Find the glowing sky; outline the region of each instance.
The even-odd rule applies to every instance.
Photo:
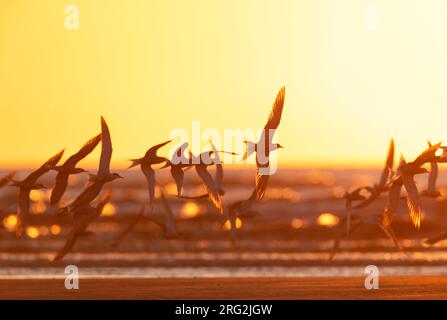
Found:
[[[281,150],[280,160],[282,164],[338,166],[382,164],[390,136],[395,137],[397,148],[410,158],[426,146],[426,139],[447,141],[447,2],[442,0],[342,0],[243,0],[172,0],[146,1],[91,0],[79,1],[45,0],[1,0],[0,5],[0,166],[32,165],[41,162],[65,146],[70,154],[100,130],[99,117],[104,114],[111,128],[114,147],[113,166],[124,166],[126,159],[142,155],[149,146],[165,140],[173,128],[191,129],[191,121],[200,120],[202,128],[258,128],[263,126],[275,96],[281,86],[286,85],[286,103],[278,137],[285,150]],[[64,9],[68,3],[79,7],[80,30],[66,30]],[[367,21],[372,18],[371,5],[378,10],[378,29],[368,28]],[[98,150],[86,163],[95,165]]]

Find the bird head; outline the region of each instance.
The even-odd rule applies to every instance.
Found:
[[[123,179],[125,178],[120,175],[116,173],[112,173],[112,180],[119,179]]]
[[[87,171],[81,168],[75,168],[74,171],[75,174],[87,172]]]

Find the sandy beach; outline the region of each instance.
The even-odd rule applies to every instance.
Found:
[[[0,299],[167,299],[332,299],[336,300],[341,299],[447,299],[447,276],[386,276],[380,278],[380,287],[376,290],[365,290],[363,277],[328,277],[294,278],[279,277],[271,278],[265,277],[257,278],[253,277],[241,278],[169,278],[147,279],[81,279],[79,290],[65,290],[63,279],[16,279],[0,280]]]

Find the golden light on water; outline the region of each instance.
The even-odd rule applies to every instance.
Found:
[[[196,217],[200,212],[200,206],[193,202],[186,202],[182,207],[180,211],[180,217],[183,218],[187,219]]]
[[[104,207],[101,214],[103,216],[114,216],[116,214],[117,210],[117,206],[111,203],[107,203]]]
[[[302,220],[298,218],[294,218],[293,220],[292,218],[291,224],[292,228],[296,229],[300,229],[301,228],[305,225],[304,224],[303,220]]]
[[[16,226],[18,221],[16,215],[10,214],[12,215],[9,215],[3,219],[3,223],[4,227],[10,231],[15,229]]]
[[[50,227],[50,231],[52,235],[59,235],[61,232],[61,227],[58,225],[54,225],[56,224],[53,225]]]
[[[236,229],[240,229],[241,228],[243,224],[241,220],[242,219],[236,218],[235,223]],[[226,230],[231,230],[231,224],[229,220],[227,220],[224,225],[223,228]]]
[[[35,227],[29,226],[31,227],[27,227],[26,232],[27,236],[32,239],[35,239],[39,237],[40,233],[39,229]]]
[[[33,203],[31,207],[31,211],[35,214],[43,214],[47,208],[47,206],[44,202],[40,201],[38,202]]]
[[[47,200],[47,196],[45,192],[41,190],[31,190],[30,195],[30,200],[36,202],[42,202]]]
[[[339,223],[339,218],[333,214],[328,212],[327,212],[319,215],[318,220],[318,224],[322,226],[326,226],[331,227]]]

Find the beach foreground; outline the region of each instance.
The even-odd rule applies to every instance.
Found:
[[[64,286],[64,279],[0,279],[0,299],[447,299],[447,276],[385,276],[380,278],[380,288],[376,290],[365,290],[363,277],[336,277],[288,278],[284,277],[208,278],[147,278],[131,279],[127,278],[85,279],[80,280],[79,290],[66,290]]]

